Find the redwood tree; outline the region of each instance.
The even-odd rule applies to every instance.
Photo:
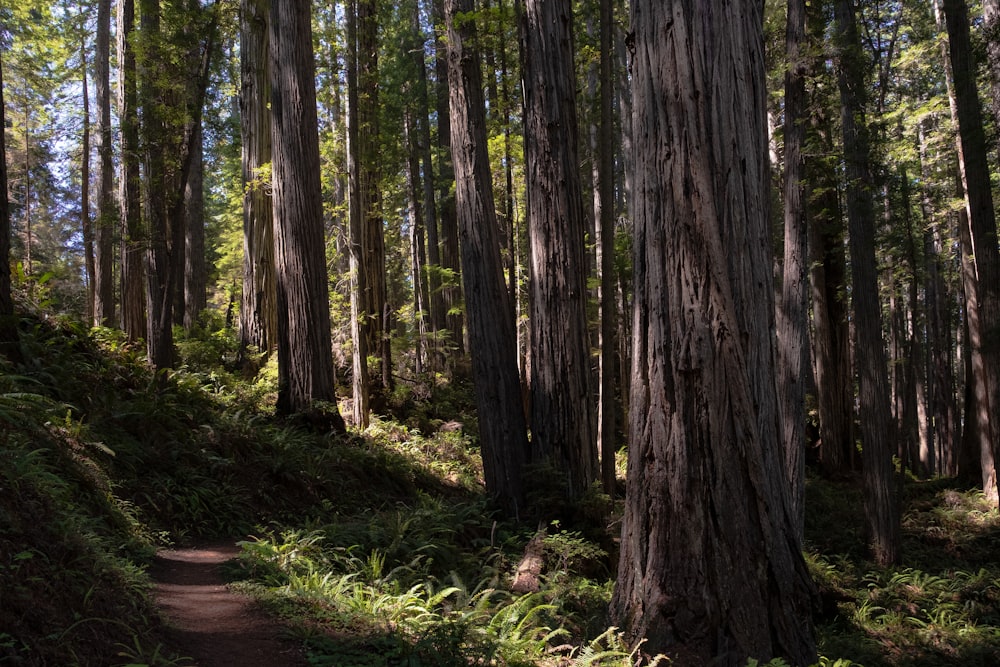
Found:
[[[272,127],[272,196],[274,205],[279,386],[277,409],[283,414],[312,412],[316,400],[335,404],[330,413],[334,427],[343,429],[343,422],[336,407],[322,208],[314,62],[311,33],[311,0],[284,0],[272,3],[269,29]]]
[[[568,497],[580,497],[597,475],[596,411],[590,384],[590,360],[586,309],[588,296],[586,277],[588,265],[585,243],[586,229],[578,163],[575,76],[571,46],[572,10],[571,0],[527,0],[524,14],[525,158],[527,170],[527,218],[530,242],[531,346],[531,417],[533,462],[550,462],[564,476]]]
[[[270,0],[242,0],[240,8],[240,49],[241,79],[240,106],[242,149],[243,215],[243,284],[240,314],[240,346],[243,351],[252,346],[266,355],[273,351],[277,337],[277,319],[275,285],[273,220],[270,193],[270,174],[265,170],[271,161],[270,98],[268,27]]]
[[[611,605],[614,619],[632,639],[648,638],[643,650],[668,653],[678,665],[744,665],[750,656],[766,660],[780,655],[794,664],[811,664],[816,658],[810,622],[812,587],[787,506],[779,442],[773,341],[774,323],[768,207],[768,177],[761,3],[689,3],[681,1],[637,0],[631,5],[636,54],[633,63],[633,128],[635,139],[635,291],[628,483],[617,584]]]
[[[473,9],[471,0],[445,0],[448,43],[450,103],[453,156],[456,178],[456,199],[462,259],[462,270],[485,479],[488,493],[511,515],[516,515],[523,496],[522,469],[527,459],[527,437],[516,358],[516,340],[511,309],[501,267],[499,238],[489,163],[482,78],[478,53],[475,48],[476,30],[472,22],[458,18]]]

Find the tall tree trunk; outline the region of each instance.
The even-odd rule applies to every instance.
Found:
[[[529,235],[531,246],[530,290],[532,366],[530,383],[533,463],[549,462],[565,477],[564,486],[567,498],[579,498],[597,476],[596,413],[590,382],[590,360],[586,309],[588,296],[586,282],[588,264],[585,246],[586,228],[577,155],[577,127],[572,39],[572,8],[570,0],[527,0],[524,13],[525,147]]]
[[[336,406],[335,382],[332,355],[329,299],[321,193],[315,73],[311,33],[311,0],[283,0],[272,4],[269,30],[272,130],[272,196],[274,205],[279,386],[277,411],[284,415],[312,412],[319,400],[331,404],[326,413],[332,427],[343,430],[343,421]]]
[[[461,292],[460,259],[455,197],[453,193],[455,179],[451,156],[452,150],[449,103],[449,81],[447,49],[442,33],[438,33],[435,45],[435,67],[437,83],[436,91],[437,141],[440,153],[437,183],[441,249],[441,265],[449,275],[449,279],[443,282],[442,293],[446,315],[446,324],[451,340],[451,344],[459,354],[464,351],[464,319],[460,310]],[[432,18],[436,25],[443,25],[443,0],[432,0]]]
[[[91,164],[91,142],[90,99],[87,68],[87,55],[85,31],[81,30],[80,46],[83,110],[83,122],[81,142],[81,228],[84,247],[84,256],[87,294],[86,313],[86,322],[93,322],[95,311],[95,266],[93,224],[90,212]],[[84,18],[81,14],[81,23]]]
[[[947,286],[943,277],[942,244],[940,236],[940,223],[935,221],[931,227],[925,224],[924,239],[925,283],[924,287],[927,318],[927,399],[931,421],[928,464],[933,475],[955,475],[954,457],[957,447],[956,435],[959,421],[955,396],[955,382],[950,353],[953,342],[950,322]],[[925,221],[932,221],[932,202],[930,190],[927,186],[930,170],[927,161],[927,145],[925,128],[921,123],[919,130],[919,150],[921,165],[922,184],[920,193],[922,216]]]
[[[144,216],[146,224],[145,252],[147,319],[146,331],[147,359],[157,369],[169,368],[173,362],[173,295],[171,275],[175,269],[171,266],[170,247],[171,232],[168,211],[166,156],[167,125],[164,119],[164,93],[159,70],[163,61],[159,0],[139,0],[140,28],[143,41],[142,58],[138,67],[143,155]]]
[[[121,228],[121,306],[122,328],[130,340],[138,340],[145,336],[146,314],[144,251],[144,235],[140,205],[139,123],[138,112],[137,71],[134,41],[135,0],[118,0],[117,49],[119,61],[119,114],[121,129],[121,165],[119,201]]]
[[[597,185],[595,203],[597,261],[599,281],[600,330],[599,345],[599,390],[597,432],[601,463],[601,478],[604,492],[613,496],[616,487],[615,444],[617,403],[615,388],[617,343],[615,337],[617,310],[614,287],[615,279],[614,233],[615,229],[614,186],[614,129],[612,72],[614,23],[612,0],[600,0],[599,52],[600,114],[597,144]]]
[[[846,282],[847,264],[844,249],[844,231],[836,165],[829,159],[816,158],[806,161],[804,168],[805,181],[809,184],[808,227],[810,254],[810,281],[813,318],[812,345],[821,441],[820,450],[822,469],[826,475],[839,475],[853,467],[855,451],[852,366],[846,298]],[[835,153],[834,122],[827,112],[827,100],[812,99],[806,137],[810,153],[816,156],[829,156]],[[824,40],[827,19],[820,5],[809,4],[807,21],[811,52]],[[821,82],[827,75],[825,57],[817,56],[811,60],[810,77]],[[820,97],[816,89],[813,97]]]
[[[998,496],[995,462],[1000,458],[1000,384],[1000,249],[990,181],[990,166],[987,158],[986,141],[977,89],[975,60],[972,53],[968,12],[965,0],[943,0],[949,43],[959,135],[959,164],[965,189],[975,266],[980,330],[979,342],[983,368],[982,379],[985,385],[985,410],[980,409],[980,414],[988,415],[988,421],[979,425],[983,432],[981,443],[993,451],[983,454],[983,491],[996,507]],[[975,344],[975,332],[970,331],[970,340]],[[994,462],[993,466],[985,466],[989,458]]]
[[[636,45],[633,73],[635,152],[635,297],[628,484],[617,585],[612,601],[612,615],[632,639],[646,636],[648,652],[666,651],[677,665],[744,665],[750,656],[766,661],[780,655],[794,664],[811,664],[816,657],[809,619],[812,587],[788,509],[780,443],[773,340],[774,320],[769,223],[762,5],[751,2],[715,5],[636,0],[631,13]]]
[[[785,455],[785,466],[789,487],[790,507],[800,541],[804,530],[805,450],[805,390],[809,358],[807,308],[807,233],[803,179],[802,147],[805,140],[805,78],[807,61],[801,51],[805,46],[806,0],[789,0],[787,9],[786,42],[787,69],[785,74],[784,159],[784,233],[783,278],[780,303],[777,310],[778,372],[779,407],[781,419],[781,434]]]
[[[463,278],[466,297],[470,344],[485,478],[487,491],[509,516],[517,516],[524,498],[522,471],[528,456],[527,434],[516,362],[515,335],[511,310],[501,268],[500,250],[488,155],[482,77],[476,45],[476,24],[456,17],[473,10],[472,0],[445,0],[447,31],[450,108],[453,124],[453,161],[455,166],[457,214],[462,244]]]
[[[240,101],[242,150],[243,216],[243,284],[240,314],[240,347],[244,352],[251,346],[268,356],[277,344],[277,325],[273,217],[270,193],[271,179],[266,169],[271,163],[270,92],[268,29],[271,0],[241,0],[240,17],[241,92]]]
[[[358,15],[357,0],[349,0],[345,8],[347,29],[348,148],[349,194],[349,231],[351,294],[351,317],[353,368],[352,375],[353,397],[353,422],[362,428],[368,427],[371,385],[367,360],[370,352],[368,314],[368,274],[364,269],[365,258],[364,245],[364,220],[369,198],[367,194],[367,181],[363,172],[364,150],[362,143],[359,91],[359,74]]]
[[[12,320],[14,311],[11,289],[10,255],[11,247],[11,227],[8,191],[6,141],[6,131],[0,131],[0,345],[6,345],[13,342],[16,336],[16,328]],[[2,58],[0,58],[0,128],[5,128],[6,109],[4,99]]]
[[[435,197],[435,185],[429,117],[429,95],[424,46],[425,38],[420,22],[419,2],[414,0],[410,20],[410,31],[413,42],[410,50],[417,76],[414,90],[416,111],[413,120],[414,138],[419,156],[419,163],[423,173],[422,188],[424,223],[426,234],[426,263],[420,268],[426,275],[429,300],[427,304],[429,330],[435,334],[446,327],[446,316],[440,278],[441,257],[438,227],[438,209]],[[434,334],[432,344],[436,352],[431,358],[435,368],[441,367],[442,363],[438,337]]]
[[[412,110],[408,109],[404,111],[404,135],[407,154],[407,188],[411,246],[411,273],[413,285],[414,302],[415,360],[417,374],[424,372],[424,363],[430,351],[430,347],[427,335],[427,324],[429,320],[429,295],[428,276],[424,268],[427,264],[425,245],[425,225],[424,212],[421,200],[423,192],[420,170],[420,148],[414,135],[413,117],[422,113],[421,109]]]
[[[877,280],[874,232],[876,222],[871,187],[869,132],[865,121],[864,65],[853,6],[850,0],[836,0],[834,9],[838,83],[841,97],[841,118],[846,168],[846,195],[852,276],[852,291],[861,429],[863,445],[865,513],[867,538],[873,559],[883,566],[899,560],[899,517],[892,459],[894,452],[888,381]]]
[[[203,175],[204,171],[203,156],[203,132],[199,122],[192,138],[190,174],[184,191],[185,237],[184,304],[183,325],[186,330],[190,330],[197,322],[199,316],[207,305],[207,269],[205,251],[205,229]]]
[[[97,20],[95,50],[95,93],[97,108],[96,138],[98,158],[97,183],[97,212],[95,228],[94,325],[111,326],[116,318],[114,280],[114,240],[117,214],[115,209],[114,194],[113,138],[111,118],[110,57],[110,28],[111,0],[99,0],[97,7]]]

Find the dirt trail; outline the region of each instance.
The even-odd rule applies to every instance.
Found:
[[[306,661],[298,647],[280,637],[281,623],[258,608],[250,598],[228,591],[219,566],[238,555],[238,548],[231,542],[184,549],[163,550],[158,553],[149,571],[155,586],[155,598],[167,621],[167,638],[172,648],[190,659],[199,667],[305,667]]]

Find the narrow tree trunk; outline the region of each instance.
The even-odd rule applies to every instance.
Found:
[[[114,324],[116,318],[114,280],[114,241],[116,222],[114,195],[113,138],[111,119],[110,59],[110,28],[111,0],[99,0],[97,7],[97,20],[95,50],[95,92],[97,108],[96,138],[98,158],[97,183],[97,214],[95,227],[94,324],[102,327]]]
[[[597,476],[596,413],[590,382],[590,366],[586,311],[587,299],[586,277],[588,265],[585,244],[586,228],[577,157],[577,123],[575,101],[575,77],[571,44],[572,14],[570,0],[527,0],[524,18],[525,63],[525,157],[527,168],[527,218],[531,248],[530,290],[532,367],[530,385],[532,405],[532,463],[550,462],[565,477],[564,486],[567,498],[579,498]]]
[[[365,261],[363,224],[368,198],[363,171],[364,154],[362,143],[359,91],[358,11],[357,0],[350,0],[345,7],[347,39],[348,136],[349,206],[349,241],[350,253],[352,354],[353,422],[361,428],[367,427],[369,420],[370,382],[368,363],[370,337],[368,333],[368,275],[364,268]]]
[[[14,342],[16,335],[16,328],[12,320],[14,311],[11,289],[10,255],[11,247],[11,227],[8,195],[6,147],[6,131],[0,131],[0,344],[5,345]],[[2,58],[0,58],[0,128],[6,128],[5,120],[6,112],[3,89],[3,75]]]
[[[794,664],[811,664],[816,658],[810,623],[811,583],[788,510],[780,442],[773,340],[774,304],[771,276],[762,20],[760,3],[717,5],[635,0],[632,15],[636,53],[633,68],[635,155],[635,296],[628,488],[617,583],[611,613],[630,638],[647,637],[644,652],[666,651],[676,665],[745,665],[749,656],[765,661],[780,655]]]
[[[597,261],[599,280],[599,303],[600,309],[598,431],[602,485],[606,494],[613,495],[616,487],[616,421],[617,405],[615,388],[617,343],[615,339],[617,312],[614,288],[615,280],[614,232],[615,224],[614,195],[614,127],[612,79],[613,9],[611,0],[600,0],[599,52],[600,114],[597,147],[597,185],[595,203]]]
[[[184,194],[185,229],[186,235],[185,243],[184,300],[183,327],[189,331],[197,322],[200,314],[207,307],[207,269],[205,251],[205,230],[203,176],[204,171],[203,156],[203,131],[198,123],[192,142],[191,168]]]
[[[408,110],[404,111],[404,136],[407,153],[407,177],[409,218],[411,242],[411,272],[413,284],[414,304],[415,358],[418,375],[424,371],[424,362],[430,350],[427,337],[427,323],[429,319],[429,292],[427,274],[423,269],[427,263],[425,247],[425,221],[421,198],[423,191],[421,184],[419,148],[414,137],[412,116],[422,112],[418,109],[414,112]]]
[[[81,143],[81,228],[84,247],[84,256],[87,294],[86,313],[86,322],[93,322],[95,311],[95,265],[93,223],[90,212],[91,164],[91,142],[90,99],[87,69],[87,59],[86,38],[81,31],[80,48],[83,108],[83,123]]]
[[[874,233],[875,219],[871,187],[869,140],[864,111],[864,66],[853,7],[850,0],[837,0],[834,7],[842,127],[846,168],[846,192],[852,276],[852,291],[861,429],[863,445],[865,510],[867,539],[873,560],[882,565],[899,562],[899,517],[892,459],[894,452],[887,372],[877,280]]]
[[[473,9],[472,0],[445,0],[449,68],[450,108],[453,120],[457,212],[462,244],[463,278],[466,297],[470,344],[486,490],[508,515],[516,517],[521,507],[525,490],[522,480],[522,471],[528,455],[527,431],[523,412],[516,361],[515,332],[501,267],[495,208],[489,164],[481,68],[476,48],[476,28],[472,21],[458,21],[456,17]]]

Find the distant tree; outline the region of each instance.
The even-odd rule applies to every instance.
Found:
[[[628,484],[617,581],[611,605],[613,619],[631,639],[648,638],[643,650],[668,653],[677,665],[744,665],[750,656],[764,660],[780,656],[796,665],[816,661],[811,625],[812,585],[788,510],[780,444],[773,340],[774,320],[768,204],[762,5],[755,2],[720,4],[636,0],[632,6],[635,54],[632,66],[635,145],[635,292]]]
[[[13,303],[11,289],[11,268],[10,264],[11,238],[11,225],[8,195],[6,139],[6,108],[4,97],[2,50],[0,50],[0,343],[9,343],[16,330],[8,320],[13,316]]]
[[[312,411],[319,400],[333,405],[329,409],[333,427],[343,430],[343,421],[336,407],[335,381],[332,357],[329,300],[321,193],[314,61],[311,31],[311,0],[284,0],[272,3],[269,30],[272,130],[272,196],[274,205],[279,386],[277,408],[279,413],[287,415]]]
[[[872,557],[883,566],[897,562],[900,556],[899,516],[893,466],[894,438],[881,314],[875,253],[875,216],[872,189],[870,138],[865,115],[865,66],[852,0],[836,0],[834,6],[834,37],[837,53],[837,72],[841,101],[841,121],[846,179],[845,194],[848,222],[852,280],[852,308],[854,316],[855,348],[859,411],[863,461],[866,531]]]
[[[457,215],[462,246],[463,278],[480,434],[487,491],[509,515],[516,516],[523,499],[522,470],[528,455],[527,434],[516,361],[516,341],[511,308],[501,268],[500,249],[488,156],[483,86],[474,22],[464,18],[473,8],[472,0],[445,0],[453,160],[455,166]]]
[[[549,462],[564,476],[567,497],[580,497],[597,476],[596,408],[590,384],[590,348],[587,336],[587,257],[585,247],[586,230],[577,152],[578,143],[572,39],[572,3],[568,0],[527,0],[524,14],[525,156],[527,172],[527,222],[530,232],[531,372],[530,376],[532,448],[533,462]]]

